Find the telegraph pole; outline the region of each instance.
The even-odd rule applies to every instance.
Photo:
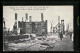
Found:
[[[51,28],[50,29],[52,35],[52,29],[53,25],[52,27],[52,22],[50,22],[51,24]]]

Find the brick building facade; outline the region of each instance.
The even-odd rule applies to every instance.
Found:
[[[41,21],[37,21],[33,22],[31,19],[33,18],[30,16],[29,17],[29,21],[27,23],[26,19],[24,22],[22,17],[22,21],[18,21],[18,25],[17,24],[16,27],[18,26],[18,30],[19,28],[20,30],[20,34],[24,34],[28,33],[29,34],[34,34],[32,33],[40,35],[43,34],[47,34],[47,20],[44,21],[43,17],[43,13],[41,13]],[[15,14],[15,16],[16,16],[16,15]],[[28,15],[27,14],[27,16],[28,16]],[[15,22],[16,24],[16,21]],[[14,30],[14,27],[13,28]]]

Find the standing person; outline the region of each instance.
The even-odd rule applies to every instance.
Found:
[[[61,30],[60,34],[60,38],[62,42],[63,35]]]
[[[72,39],[72,32],[70,32],[70,39]]]
[[[74,37],[73,33],[72,32],[72,42]]]

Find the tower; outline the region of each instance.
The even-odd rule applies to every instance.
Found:
[[[64,35],[64,20],[61,20],[61,30]]]

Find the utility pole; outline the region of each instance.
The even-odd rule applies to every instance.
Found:
[[[67,31],[69,31],[69,23],[67,26]]]
[[[53,25],[52,27],[52,22],[49,23],[51,23],[51,26],[50,29],[52,35],[52,29]]]
[[[69,26],[70,28],[71,24],[68,24],[67,27],[67,31],[69,31]]]

